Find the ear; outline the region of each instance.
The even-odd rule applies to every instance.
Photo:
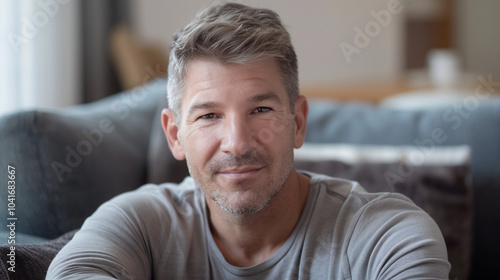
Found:
[[[185,153],[178,135],[179,131],[175,114],[169,109],[164,109],[162,112],[162,126],[167,140],[170,148],[174,157],[178,160],[185,160]]]
[[[308,104],[307,100],[305,96],[299,95],[295,102],[295,111],[294,122],[295,120],[294,148],[300,148],[303,144],[305,140],[306,129],[308,112]]]

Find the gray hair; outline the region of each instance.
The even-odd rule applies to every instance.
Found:
[[[232,63],[245,64],[263,58],[273,58],[278,64],[281,74],[283,84],[288,93],[291,111],[293,115],[295,101],[299,94],[298,83],[298,71],[297,58],[289,34],[283,25],[278,15],[273,10],[253,8],[237,3],[225,3],[214,5],[198,13],[193,21],[174,35],[170,56],[168,71],[167,97],[169,107],[175,114],[179,121],[181,114],[181,103],[187,65],[192,60],[198,58],[214,58],[223,63]]]

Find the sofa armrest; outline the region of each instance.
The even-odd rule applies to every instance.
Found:
[[[10,280],[11,279],[45,279],[46,274],[52,260],[57,254],[73,237],[78,230],[74,230],[63,235],[55,239],[38,244],[29,244],[16,246],[13,251],[10,245],[0,245],[0,279]]]

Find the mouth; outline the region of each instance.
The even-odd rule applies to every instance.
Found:
[[[219,172],[219,174],[220,174],[227,178],[240,180],[248,178],[253,176],[260,171],[263,167],[240,167],[238,168],[226,169]]]

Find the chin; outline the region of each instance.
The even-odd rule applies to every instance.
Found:
[[[255,214],[259,212],[267,206],[268,205],[264,205],[257,207],[227,207],[217,201],[215,202],[227,213],[234,215],[248,215]]]
[[[237,197],[231,197],[231,195],[214,195],[210,198],[215,202],[226,212],[230,214],[239,215],[246,215],[258,213],[269,205],[274,197],[279,193],[279,190],[276,191],[265,196],[260,196],[252,194],[247,195],[241,194],[232,194]]]

